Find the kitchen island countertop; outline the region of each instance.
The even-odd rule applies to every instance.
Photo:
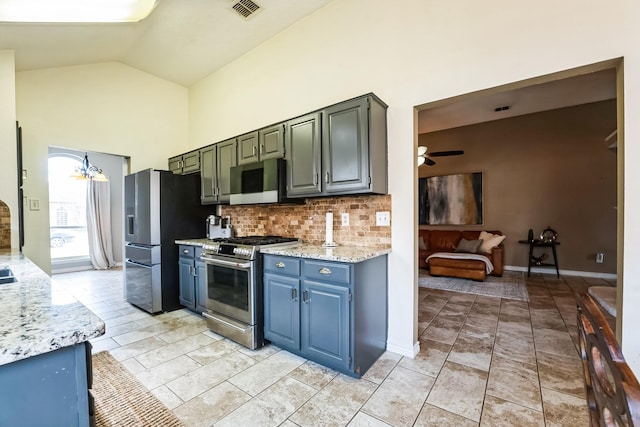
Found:
[[[387,246],[383,247],[363,246],[347,246],[325,247],[321,245],[305,243],[301,243],[299,246],[287,247],[261,248],[261,252],[265,254],[270,254],[295,257],[351,263],[358,263],[373,258],[391,253],[391,247]],[[174,241],[176,244],[197,246],[204,247],[211,241],[205,238],[199,239],[183,239]]]
[[[0,365],[6,364],[84,342],[104,334],[105,330],[105,323],[85,306],[74,298],[62,285],[56,283],[36,265],[25,256],[17,251],[1,251],[0,256],[0,267],[10,267],[18,281],[14,283],[0,284],[0,302],[2,306],[0,313]]]

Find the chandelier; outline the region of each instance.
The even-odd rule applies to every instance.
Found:
[[[91,164],[88,159],[88,155],[86,153],[81,166],[77,166],[71,177],[80,180],[90,180],[104,182],[110,181],[109,180],[106,175],[104,175],[101,169]]]

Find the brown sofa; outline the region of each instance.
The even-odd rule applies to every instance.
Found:
[[[461,239],[474,240],[479,239],[480,231],[468,230],[435,230],[419,229],[419,236],[423,239],[425,249],[419,249],[419,268],[429,268],[431,275],[459,277],[475,280],[484,280],[486,276],[485,263],[478,260],[472,260],[441,258],[433,258],[427,263],[426,258],[437,252],[454,252]],[[493,248],[491,253],[482,253],[492,262],[494,269],[491,275],[502,276],[504,269],[504,243]],[[502,235],[501,231],[487,231],[492,234]]]

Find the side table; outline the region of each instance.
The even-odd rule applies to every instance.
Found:
[[[531,266],[540,266],[555,267],[556,273],[559,279],[559,270],[557,258],[556,246],[560,244],[560,243],[556,241],[552,241],[548,242],[536,239],[531,241],[527,240],[519,240],[519,243],[525,244],[529,244],[528,267],[528,277],[530,277]],[[552,251],[553,263],[545,263],[537,261],[533,258],[533,252],[534,248],[538,248],[540,247],[545,248],[550,247]]]

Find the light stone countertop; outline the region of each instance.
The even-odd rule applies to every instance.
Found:
[[[333,261],[349,263],[357,263],[391,253],[391,247],[348,246],[327,247],[303,243],[300,246],[280,248],[267,248],[261,249],[261,253],[295,257]]]
[[[358,263],[373,258],[391,253],[391,247],[351,246],[340,246],[328,248],[320,245],[316,245],[303,243],[297,246],[280,248],[260,248],[261,253],[304,258],[334,261],[349,263]],[[210,240],[204,238],[200,239],[191,239],[175,240],[176,244],[206,247]]]
[[[18,282],[12,283],[0,284],[0,366],[16,361],[87,341],[105,333],[105,326],[104,322],[63,288],[61,284],[53,283],[50,277],[26,257],[17,251],[2,251],[0,255],[0,268],[8,266],[13,272]]]

